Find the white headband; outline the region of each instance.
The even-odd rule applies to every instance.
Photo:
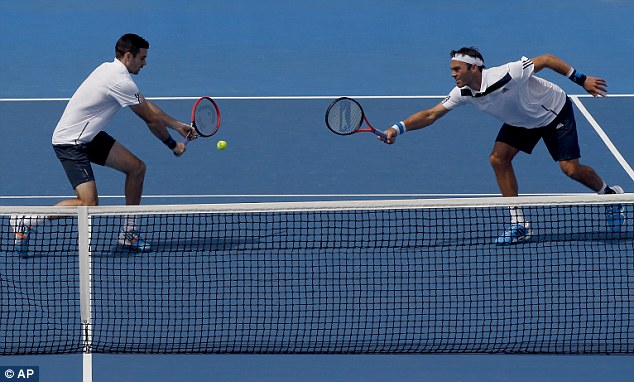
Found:
[[[452,57],[452,60],[455,60],[464,62],[468,64],[473,64],[479,67],[484,65],[483,61],[481,59],[467,55],[466,55],[458,53]]]

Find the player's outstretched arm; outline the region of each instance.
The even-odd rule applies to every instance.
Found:
[[[171,137],[167,128],[167,124],[162,115],[162,114],[166,114],[146,100],[142,96],[142,102],[136,105],[130,106],[134,113],[138,115],[147,125],[151,132],[171,150],[173,151],[174,155],[179,156],[185,152],[186,148],[182,142],[177,142]],[[185,128],[178,129],[177,129],[181,135],[186,132]],[[188,125],[184,126],[191,129]],[[158,109],[161,112],[157,112]]]
[[[417,112],[400,123],[404,124],[400,130],[398,124],[391,127],[385,131],[387,137],[384,141],[389,144],[394,143],[397,136],[407,131],[417,130],[429,126],[449,112],[450,110],[444,107],[442,103],[439,103],[431,108]]]
[[[584,90],[595,97],[600,96],[605,97],[607,92],[607,82],[602,78],[587,76],[577,71],[564,61],[558,57],[551,54],[545,54],[531,59],[534,65],[534,72],[538,72],[544,68],[548,68],[558,73],[567,77],[584,88]]]
[[[179,132],[182,137],[186,137],[195,135],[195,131],[190,125],[177,120],[172,117],[166,113],[152,102],[146,100],[149,107],[163,122],[166,126],[175,130]]]

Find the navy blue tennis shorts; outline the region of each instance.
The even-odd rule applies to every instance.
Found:
[[[496,141],[505,143],[523,152],[530,154],[541,138],[543,140],[553,160],[558,161],[572,160],[580,158],[580,150],[574,114],[571,100],[568,98],[564,106],[555,119],[549,125],[538,128],[525,128],[504,124],[499,131]]]
[[[116,140],[106,133],[102,131],[96,135],[94,139],[89,143],[76,145],[52,145],[56,155],[60,161],[74,190],[79,185],[86,182],[94,180],[94,174],[91,165],[93,163],[104,166],[110,152]]]

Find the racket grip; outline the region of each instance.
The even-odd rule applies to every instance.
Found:
[[[383,138],[386,139],[387,139],[387,134],[386,134],[382,131],[374,129],[371,131],[378,136]]]
[[[187,144],[191,141],[187,138],[185,138],[182,143],[186,146],[187,146]]]

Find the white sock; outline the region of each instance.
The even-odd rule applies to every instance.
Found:
[[[132,216],[125,216],[123,219],[123,223],[121,231],[123,233],[129,233],[136,232],[137,230],[137,219],[135,215],[130,215]]]
[[[597,193],[597,194],[602,195],[606,192],[605,191],[607,188],[608,187],[604,181],[603,184],[601,188]]]
[[[511,225],[518,224],[528,228],[528,224],[525,219],[522,208],[514,206],[510,206],[509,209],[511,217]]]
[[[33,229],[37,226],[43,224],[46,219],[46,215],[12,215],[10,218],[10,224],[14,231],[14,233],[21,223],[22,224]]]

